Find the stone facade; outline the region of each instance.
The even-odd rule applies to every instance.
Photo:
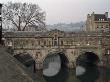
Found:
[[[55,29],[55,30],[48,31],[42,32],[8,32],[4,33],[5,41],[5,46],[11,46],[14,51],[14,54],[12,55],[17,55],[15,54],[26,52],[30,54],[36,61],[36,65],[38,69],[42,69],[44,59],[46,58],[49,53],[52,53],[63,52],[68,59],[69,61],[68,67],[72,68],[75,64],[77,57],[83,53],[89,51],[89,52],[93,52],[98,55],[101,61],[103,54],[104,54],[106,49],[109,49],[110,43],[110,33],[108,32],[81,32],[83,31],[77,32],[66,32]]]
[[[108,12],[106,12],[103,14],[95,14],[94,11],[91,15],[89,14],[87,15],[86,28],[85,30],[88,31],[106,31],[104,32],[109,31],[110,31],[110,18],[108,18]]]

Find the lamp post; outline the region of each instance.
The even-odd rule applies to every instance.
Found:
[[[0,44],[2,44],[2,18],[1,14],[2,12],[2,4],[0,2]]]

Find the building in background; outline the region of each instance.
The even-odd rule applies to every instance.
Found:
[[[107,32],[105,31],[110,31],[110,18],[108,18],[108,12],[106,12],[103,14],[95,14],[94,11],[91,15],[89,14],[87,15],[86,28],[85,30],[88,31],[102,31]]]

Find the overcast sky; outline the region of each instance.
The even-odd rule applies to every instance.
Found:
[[[76,22],[85,21],[86,19],[86,15],[89,13],[95,12],[96,13],[102,13],[109,12],[110,14],[110,0],[0,0],[1,3],[5,3],[9,1],[16,2],[22,2],[35,3],[39,5],[46,13],[46,23],[48,24],[61,23],[61,22],[65,23]]]

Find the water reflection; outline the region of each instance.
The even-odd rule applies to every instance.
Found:
[[[58,62],[58,58],[57,57],[58,55],[55,55],[55,58],[57,59],[52,59],[50,55],[50,57],[49,61],[46,60],[48,60],[49,59],[44,60],[47,62],[44,62],[44,68],[47,69],[49,66],[49,68],[59,68],[60,66],[58,66],[56,65],[55,64],[57,60],[57,63],[61,63],[61,68],[57,75],[49,77],[43,75],[42,79],[45,79],[45,81],[43,80],[39,82],[110,82],[110,70],[109,68],[105,68],[97,67],[97,62],[99,61],[97,56],[95,54],[91,53],[88,52],[85,56],[84,54],[84,57],[80,56],[82,57],[79,57],[80,61],[78,59],[77,63],[79,64],[76,64],[81,66],[77,67],[75,67],[77,68],[72,70],[65,68],[66,66],[67,60],[62,57],[59,58],[62,59]],[[52,70],[48,69],[50,70],[46,71],[46,74],[50,73],[50,71]],[[91,56],[90,56],[87,54],[91,54]],[[54,71],[51,72],[52,74]],[[52,61],[54,62],[53,64]],[[52,64],[51,66],[51,62]],[[54,65],[56,66],[54,67]]]
[[[58,53],[54,53],[49,55],[44,59],[43,64],[43,75],[50,77],[54,76],[59,73],[60,75],[59,71],[61,70],[61,72],[63,68],[63,71],[66,67],[67,69],[68,60],[64,53],[60,53],[62,52]]]
[[[86,71],[86,69],[85,68],[81,66],[77,66],[76,69],[76,76],[78,76],[83,75]]]
[[[68,71],[65,67],[64,69],[61,69],[59,73],[56,75],[52,77],[48,77],[44,76],[44,78],[46,81],[47,82],[67,82],[67,81],[69,74],[68,76]]]
[[[82,75],[76,77],[81,81],[79,82],[94,82],[98,79],[100,72],[99,74],[99,70],[95,67],[86,67],[86,72]]]
[[[106,68],[92,67],[86,67],[86,72],[82,75],[78,76],[77,77],[75,72],[77,71],[75,69],[71,70],[65,68],[60,70],[60,71],[56,76],[50,77],[43,76],[42,80],[43,79],[45,80],[43,81],[39,81],[42,82],[110,82],[110,69]]]

